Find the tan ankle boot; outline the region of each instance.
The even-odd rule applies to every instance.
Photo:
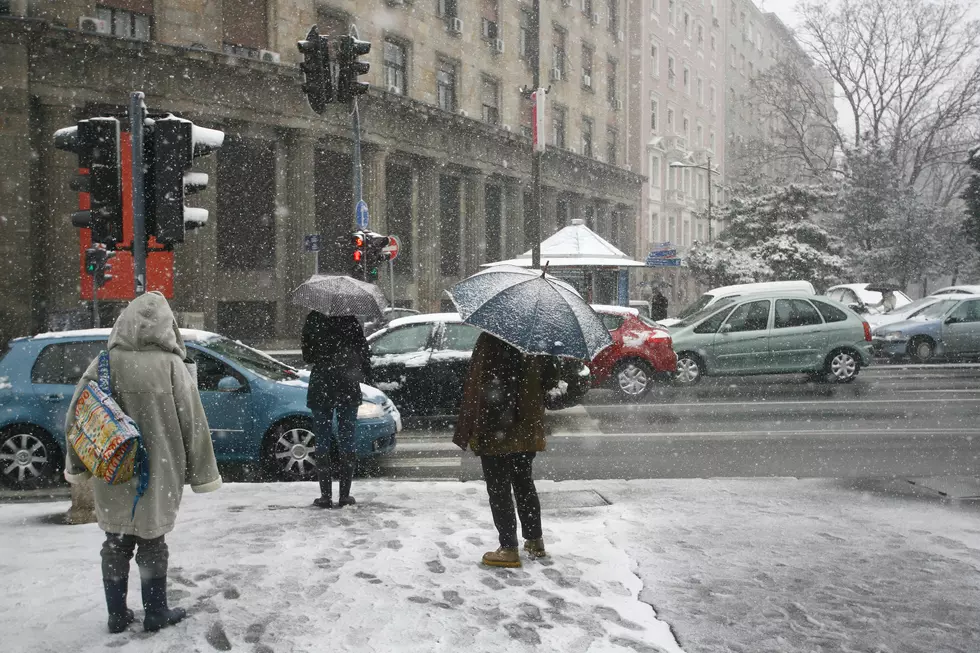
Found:
[[[526,540],[524,546],[525,552],[532,558],[542,558],[548,555],[545,549],[544,542],[542,538],[531,540]]]
[[[501,547],[494,551],[483,554],[482,564],[493,567],[505,567],[512,568],[521,567],[521,559],[517,548]]]

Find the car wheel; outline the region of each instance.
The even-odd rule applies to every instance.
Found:
[[[685,352],[678,355],[677,360],[677,370],[674,376],[674,383],[681,386],[692,386],[700,382],[705,373],[704,365],[698,356],[689,352]]]
[[[55,479],[62,469],[63,454],[50,435],[38,427],[27,425],[10,427],[0,432],[0,478],[7,487],[18,489],[31,489],[46,485]]]
[[[850,350],[839,350],[832,353],[828,358],[826,362],[826,373],[829,379],[836,383],[850,383],[856,379],[860,370],[860,362],[856,354]]]
[[[647,394],[653,385],[653,370],[646,362],[634,359],[619,363],[615,368],[613,376],[616,389],[622,398],[633,401],[638,400]]]
[[[930,361],[935,355],[935,344],[929,337],[920,337],[912,339],[908,347],[908,352],[910,357],[918,363],[925,363]]]
[[[266,477],[274,480],[289,481],[315,480],[316,476],[315,445],[315,435],[309,422],[297,421],[278,425],[268,436],[264,458]]]

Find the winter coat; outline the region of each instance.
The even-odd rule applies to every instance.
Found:
[[[307,395],[307,406],[313,410],[329,411],[337,406],[361,403],[360,383],[370,383],[371,373],[369,348],[361,326],[354,316],[327,316],[314,311],[308,315],[302,332],[302,348],[303,360],[312,366]]]
[[[525,354],[490,334],[483,333],[478,338],[471,360],[453,440],[455,444],[465,450],[469,445],[477,455],[497,455],[521,452],[541,452],[546,446],[545,415],[545,393],[559,384],[560,368],[555,357]]]
[[[668,300],[659,290],[655,290],[650,300],[650,318],[655,321],[667,318]]]
[[[140,429],[149,460],[149,486],[132,514],[138,475],[127,483],[110,485],[96,478],[93,483],[97,519],[101,528],[108,533],[128,534],[152,540],[173,530],[185,483],[190,483],[194,492],[211,492],[223,484],[216,465],[208,423],[196,384],[184,360],[186,351],[172,312],[166,300],[161,294],[153,292],[138,297],[125,308],[116,321],[109,338],[110,384],[112,395],[123,411],[133,419]],[[80,482],[91,476],[72,448],[68,447],[65,476],[72,483]],[[97,358],[88,368],[77,385],[67,416],[66,428],[73,421],[76,403],[87,382],[98,379]]]

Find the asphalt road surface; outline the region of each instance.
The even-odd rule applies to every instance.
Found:
[[[866,369],[854,383],[846,385],[813,383],[803,376],[782,376],[710,379],[693,388],[660,387],[638,404],[622,404],[611,391],[592,391],[584,406],[548,414],[553,431],[546,451],[535,462],[536,477],[550,480],[791,476],[802,477],[884,477],[973,476],[980,474],[980,365],[931,365],[927,366],[883,366]],[[447,421],[408,420],[395,453],[381,463],[380,474],[392,478],[482,478],[478,460],[469,453],[462,455],[450,441],[452,424]]]

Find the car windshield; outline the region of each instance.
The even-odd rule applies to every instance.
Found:
[[[697,313],[704,309],[714,298],[714,296],[706,293],[699,297],[696,301],[690,304],[678,313],[678,318],[684,319]]]
[[[927,296],[913,301],[903,306],[898,306],[885,314],[901,314],[912,315],[923,308],[937,302],[936,298]]]
[[[239,342],[219,336],[196,341],[202,347],[227,358],[233,362],[255,373],[272,380],[279,381],[299,378],[295,369],[282,363],[263,353]]]
[[[941,317],[957,304],[959,300],[945,299],[936,302],[920,310],[911,317],[922,319],[937,319]]]
[[[687,327],[698,323],[704,319],[716,313],[723,308],[727,307],[735,301],[736,297],[726,297],[719,300],[710,306],[681,320],[672,327],[673,329]]]

